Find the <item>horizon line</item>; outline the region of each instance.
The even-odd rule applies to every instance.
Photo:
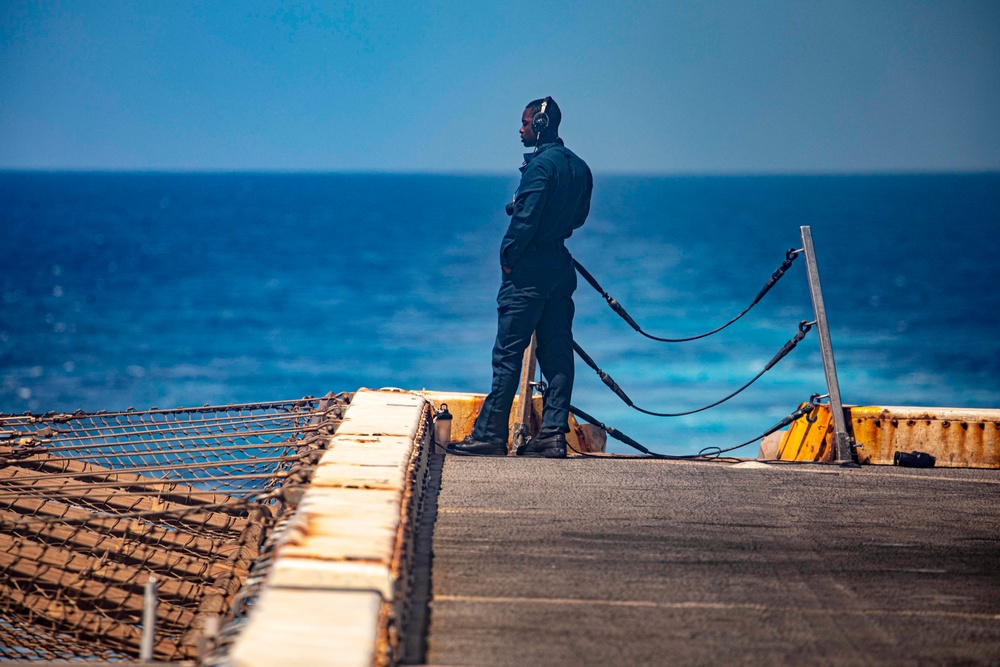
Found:
[[[296,168],[223,168],[201,167],[195,168],[171,167],[132,168],[110,167],[30,167],[0,166],[0,174],[22,173],[45,174],[86,174],[239,175],[311,175],[482,177],[516,178],[515,174],[504,171],[480,170],[397,170],[363,169],[355,170]],[[913,169],[803,170],[744,171],[736,170],[652,170],[648,171],[611,169],[595,172],[595,178],[606,176],[622,177],[685,178],[723,177],[732,178],[777,177],[879,176],[938,175],[1000,175],[1000,167],[977,169],[948,169],[926,168]]]

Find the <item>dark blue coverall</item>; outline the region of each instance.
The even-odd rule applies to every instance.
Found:
[[[524,157],[521,180],[515,196],[514,211],[500,247],[500,264],[511,272],[504,272],[498,295],[498,331],[492,355],[493,378],[491,390],[477,419],[472,435],[473,439],[489,442],[507,442],[510,409],[518,387],[523,355],[534,331],[537,339],[537,360],[548,387],[541,427],[543,431],[568,431],[568,416],[574,378],[574,353],[572,345],[573,293],[576,288],[576,275],[571,256],[563,244],[573,231],[583,225],[589,212],[593,182],[591,171],[585,162],[564,146],[562,139],[557,138]]]

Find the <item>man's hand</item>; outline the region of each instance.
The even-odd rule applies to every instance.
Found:
[[[512,269],[505,266],[501,266],[502,270],[505,274],[509,274],[512,273]]]

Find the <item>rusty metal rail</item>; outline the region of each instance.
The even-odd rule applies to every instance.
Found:
[[[166,410],[0,415],[0,660],[130,660],[140,655],[144,587],[151,576],[159,583],[155,635],[150,654],[157,660],[193,659],[205,621],[228,613],[274,526],[282,521],[296,486],[308,478],[309,468],[342,416],[348,397],[331,395],[324,398]]]

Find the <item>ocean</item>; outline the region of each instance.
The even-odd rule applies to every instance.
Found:
[[[270,173],[73,173],[0,171],[0,413],[190,406],[274,400],[376,387],[486,392],[490,379],[490,350],[496,327],[495,297],[500,278],[497,250],[517,176]],[[995,252],[1000,223],[1000,174],[936,174],[829,176],[598,176],[590,219],[566,244],[577,258],[647,331],[660,337],[683,337],[714,328],[745,308],[791,248],[801,248],[800,225],[812,229],[844,403],[1000,408],[1000,265]],[[717,335],[685,344],[656,343],[633,332],[582,279],[576,295],[575,339],[643,409],[679,413],[713,402],[754,377],[813,312],[802,258],[746,317]],[[825,387],[816,331],[744,393],[716,408],[681,418],[654,418],[629,410],[578,360],[574,404],[660,453],[682,454],[749,441]],[[630,451],[611,440],[609,451]]]

